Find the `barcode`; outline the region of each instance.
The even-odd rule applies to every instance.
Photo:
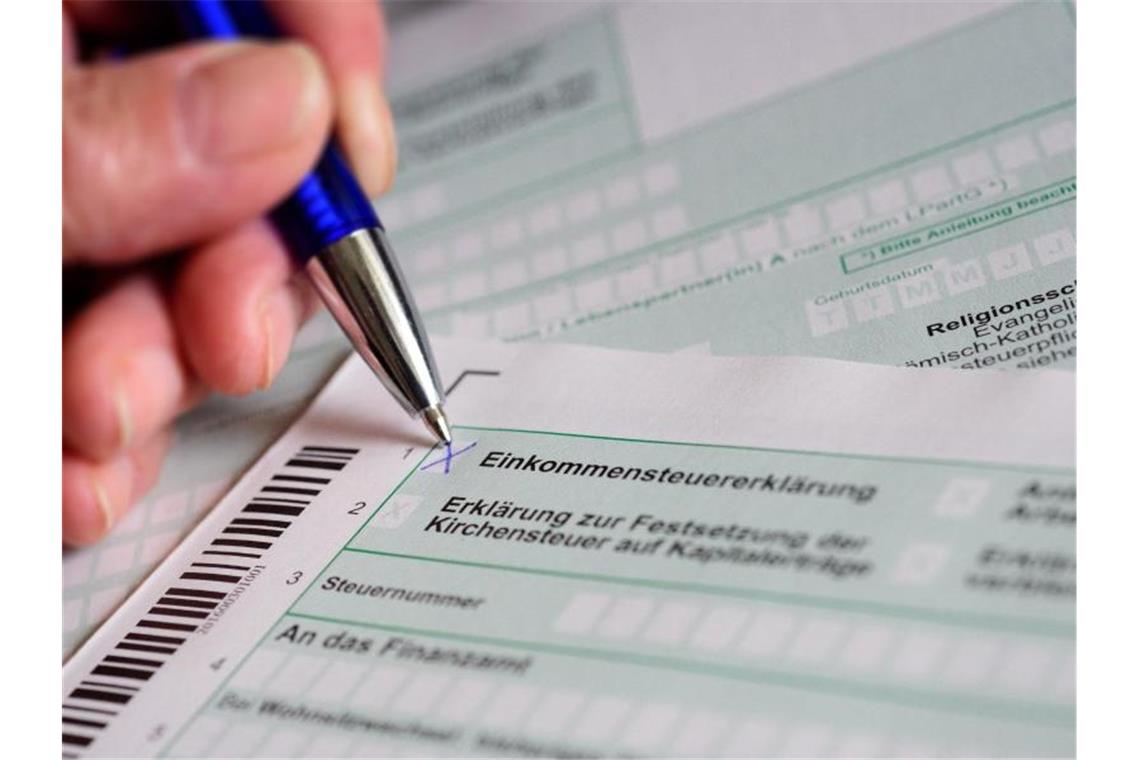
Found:
[[[360,450],[326,446],[305,446],[289,459],[243,507],[180,574],[178,583],[164,591],[139,621],[66,697],[63,706],[63,758],[78,758],[177,651],[255,565],[331,481],[331,475],[343,469]]]

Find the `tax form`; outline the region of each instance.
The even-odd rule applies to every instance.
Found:
[[[450,452],[432,447],[353,356],[309,409],[65,667],[64,746],[71,756],[275,757],[676,755],[681,756],[1050,756],[1072,754],[1074,738],[1074,385],[1072,373],[925,371],[814,359],[670,356],[570,346],[441,342],[438,347],[457,439]]]
[[[715,4],[551,4],[466,5],[410,18],[391,29],[390,91],[401,147],[401,170],[393,191],[378,202],[431,333],[461,337],[568,341],[631,349],[739,355],[805,355],[927,367],[1072,368],[1075,349],[1075,156],[1074,15],[1069,3]],[[270,391],[239,403],[216,398],[184,420],[160,485],[105,542],[65,557],[64,652],[71,652],[126,596],[296,415],[347,352],[332,322],[321,317],[307,328],[281,378]]]

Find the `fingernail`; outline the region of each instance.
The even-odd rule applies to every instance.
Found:
[[[105,535],[117,522],[129,499],[131,486],[134,476],[134,469],[129,456],[123,455],[109,463],[105,464],[93,471],[90,477],[91,489],[101,517],[101,529],[95,538]]]
[[[300,321],[303,309],[301,298],[293,286],[287,284],[264,297],[260,314],[264,345],[264,350],[261,376],[258,386],[261,390],[268,389],[288,354],[296,328]]]
[[[306,46],[295,42],[278,43],[240,43],[224,54],[206,59],[190,71],[180,85],[179,106],[187,140],[194,153],[207,163],[248,159],[287,147],[306,135],[324,106],[326,96],[324,76],[318,59]]]
[[[117,384],[115,391],[114,398],[116,421],[118,432],[116,444],[116,449],[123,450],[129,447],[133,434],[133,427],[131,415],[129,392],[121,379]]]
[[[92,476],[91,481],[91,488],[102,519],[102,526],[99,532],[99,536],[105,535],[113,525],[115,520],[115,511],[112,505],[107,491],[96,476]]]
[[[116,415],[119,430],[118,443],[120,450],[129,449],[141,427],[146,433],[176,413],[185,391],[186,381],[180,362],[171,349],[166,347],[153,347],[139,350],[128,355],[122,361],[115,394]]]
[[[386,191],[390,186],[394,177],[397,160],[397,150],[395,132],[389,106],[381,91],[379,82],[374,77],[366,76],[350,80],[340,91],[340,106],[339,133],[349,155],[350,163],[368,195],[373,197]]]

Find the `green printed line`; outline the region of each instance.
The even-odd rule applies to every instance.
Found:
[[[626,577],[518,566],[397,553],[348,546],[344,552],[400,559],[508,572],[531,576],[547,577],[718,596],[831,610],[840,612],[886,616],[922,622],[968,628],[975,628],[1071,640],[1075,635],[1075,625],[1047,621],[1018,619],[969,613],[947,612],[906,606],[756,589],[747,589],[688,582]]]
[[[852,175],[750,210],[707,226],[709,230],[743,221],[754,216],[809,200],[815,196],[844,189],[851,185],[968,144],[1075,105],[1076,99],[1070,98],[1015,118]],[[425,229],[435,232],[442,228],[456,226],[474,216],[485,207],[496,207],[518,195],[530,197],[543,191],[542,186],[552,188],[593,172],[598,167],[613,167],[616,160],[620,160],[624,151],[604,161],[599,160],[561,173],[551,175],[521,188],[524,192],[511,191],[483,203],[448,213],[445,224],[425,224],[400,230],[402,235],[414,237],[412,230]]]
[[[533,280],[524,285],[423,312],[426,317],[439,317],[454,312],[483,308],[500,301],[512,300],[521,293],[533,290],[540,290],[547,286],[610,268],[619,268],[629,262],[658,251],[672,249],[718,233],[724,229],[791,205],[807,201],[818,195],[830,193],[921,160],[931,154],[951,150],[958,142],[971,142],[975,136],[941,146],[811,190],[692,229],[668,239],[656,241],[640,248],[556,275]],[[1072,106],[1076,100],[1070,100],[1002,125],[986,132],[1005,130],[1017,122],[1039,117],[1046,113]],[[597,165],[612,166],[613,158],[598,160]],[[534,187],[527,187],[525,195],[534,197]],[[449,221],[462,218],[466,213],[449,216]],[[447,225],[437,224],[432,231],[437,232]]]
[[[916,51],[945,39],[964,34],[1007,15],[1022,11],[1024,6],[1015,7],[983,16],[935,35],[899,48],[844,70],[812,82],[799,89],[746,105],[712,120],[683,129],[657,142],[655,147],[660,148],[684,141],[714,125],[740,120],[786,100],[799,96],[814,89],[821,89],[843,78]],[[938,152],[951,149],[1033,118],[1076,103],[1075,97],[1058,104],[1052,105],[943,144],[865,173],[871,175],[901,164],[916,161]],[[446,226],[437,223],[416,225],[400,232],[415,236],[422,230],[434,232],[474,216],[486,207],[495,207],[519,194],[511,191],[483,203],[448,213]],[[541,186],[555,187],[561,182],[582,176],[594,168],[577,167],[561,173],[550,175],[546,180],[528,184],[524,196],[542,191]],[[830,191],[859,180],[860,174],[854,177],[780,202],[776,206],[799,202],[817,193]],[[619,152],[606,166],[624,156],[632,157],[641,151],[639,143],[635,149]]]
[[[967,467],[1012,472],[1026,472],[1065,476],[1073,476],[1076,469],[1043,466],[1011,465],[948,459],[940,460],[909,457],[788,449],[742,445],[611,436],[561,431],[453,424],[452,428],[492,432],[501,432],[534,435],[543,435],[625,443],[652,444],[671,446],[786,454],[870,461],[895,462],[939,466]]]
[[[321,569],[298,595],[289,609],[268,626],[255,645],[248,649],[228,675],[223,679],[206,700],[201,703],[190,718],[186,721],[157,754],[165,757],[170,750],[181,738],[185,732],[200,716],[203,711],[214,702],[221,691],[241,669],[252,654],[259,649],[276,626],[288,615],[299,600],[308,593],[315,581],[323,575],[331,565],[357,536],[371,521],[380,510],[400,489],[435,447],[428,449],[415,465],[405,475],[400,481],[384,498],[377,507],[327,563]]]
[[[1001,718],[1018,722],[1040,724],[1066,729],[1073,729],[1075,711],[1073,707],[1027,703],[1004,699],[972,699],[955,695],[779,671],[749,669],[733,666],[696,662],[624,651],[619,652],[541,642],[525,641],[366,622],[291,612],[289,617],[337,625],[346,625],[404,635],[430,637],[473,644],[650,668],[656,670],[670,670],[698,676],[769,686],[789,688],[866,701],[881,702],[903,707],[964,714],[990,719]]]
[[[609,7],[602,16],[605,32],[609,45],[613,69],[616,73],[623,96],[622,103],[625,107],[629,132],[630,145],[638,151],[643,147],[637,122],[636,113],[633,106],[636,102],[625,59],[623,55],[624,48],[618,36],[617,31],[616,11]]]
[[[510,155],[516,153],[524,146],[550,138],[576,127],[581,123],[591,123],[596,121],[605,113],[623,107],[620,101],[593,104],[583,109],[557,117],[545,124],[536,124],[505,145],[501,142],[507,135],[491,139],[487,144],[472,148],[467,152],[462,151],[423,165],[418,170],[414,166],[409,169],[409,182],[429,181],[439,174],[450,174],[458,167],[468,171],[473,163],[488,163],[501,155]],[[463,209],[464,214],[501,204],[505,200],[520,193],[515,189],[503,193],[488,201],[478,202]],[[422,229],[432,230],[439,226],[438,219],[401,227],[400,234],[406,236],[413,235]],[[628,154],[630,148],[622,148],[614,153],[610,161]]]
[[[844,274],[851,274],[882,264],[895,262],[912,254],[928,250],[948,242],[965,238],[977,233],[1027,217],[1044,210],[1076,200],[1075,190],[1069,195],[1042,205],[1035,205],[1021,214],[1014,210],[1011,215],[999,217],[980,225],[969,227],[960,231],[901,251],[896,254],[887,253],[882,258],[877,255],[885,247],[912,238],[923,237],[933,230],[952,227],[955,223],[1005,207],[1014,207],[1019,200],[1044,194],[1075,182],[1075,175],[1065,179],[951,218],[946,221],[924,227],[880,241],[875,245],[840,255],[839,260]],[[848,268],[848,260],[869,254],[878,258],[868,263]]]
[[[527,48],[548,45],[569,35],[579,33],[603,22],[605,11],[587,11],[578,16],[571,16],[564,25],[552,30],[543,30],[513,41],[510,48],[486,53],[474,59],[449,66],[446,70],[420,80],[407,83],[391,96],[390,100],[399,100],[410,97],[476,70],[489,67]]]

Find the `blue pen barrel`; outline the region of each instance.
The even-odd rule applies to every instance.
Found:
[[[330,140],[313,170],[302,179],[297,189],[271,211],[270,217],[296,262],[302,265],[315,254],[349,234],[362,228],[381,226],[368,198],[362,193],[334,140]],[[262,3],[251,0],[180,0],[175,4],[183,31],[189,38],[234,39],[245,37],[273,39],[281,36],[278,28]]]

